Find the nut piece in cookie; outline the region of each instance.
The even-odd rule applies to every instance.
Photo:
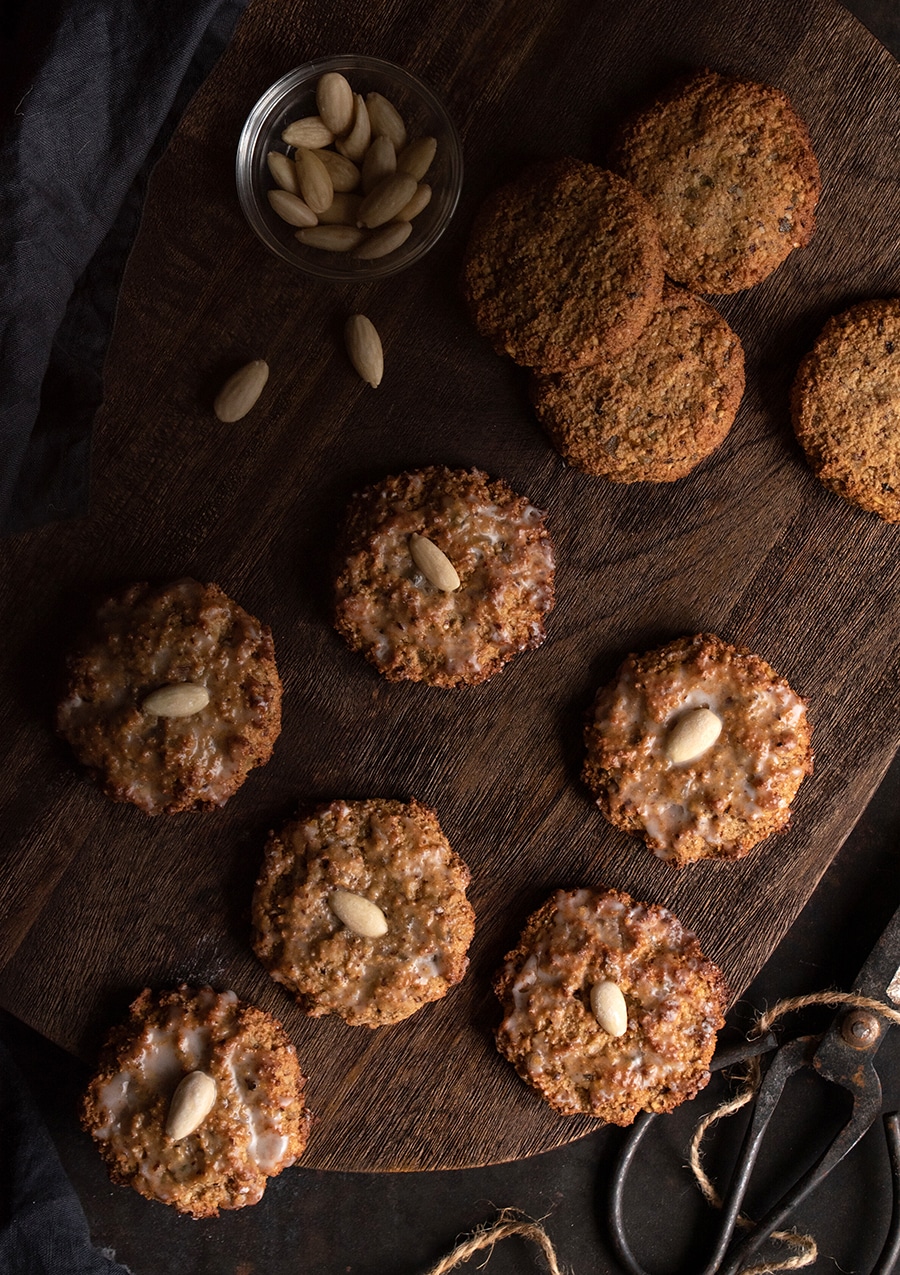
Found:
[[[802,360],[793,385],[791,402],[794,431],[816,475],[824,485],[842,497],[892,523],[900,522],[900,298],[865,301],[829,319],[810,353]]]
[[[744,389],[744,359],[740,339],[712,306],[682,289],[666,283],[662,304],[643,332],[626,352],[572,372],[531,377],[531,396],[538,416],[558,451],[575,469],[616,482],[668,482],[686,476],[724,440],[736,415]]]
[[[216,1216],[220,1209],[236,1209],[260,1201],[268,1179],[294,1163],[306,1147],[310,1120],[304,1101],[305,1082],[294,1048],[280,1024],[267,1013],[238,999],[234,992],[183,986],[157,993],[146,988],[130,1007],[128,1019],[109,1034],[97,1070],[82,1101],[81,1122],[96,1142],[114,1182],[130,1185],[146,1198],[158,1200],[196,1218]]]
[[[804,777],[812,771],[811,729],[804,702],[762,658],[711,635],[685,637],[642,655],[628,655],[610,684],[600,689],[586,726],[583,776],[604,816],[617,827],[641,836],[654,854],[677,867],[700,859],[736,859],[789,822],[791,803]]]
[[[335,627],[353,649],[358,650],[389,680],[413,680],[444,688],[483,682],[519,652],[537,647],[544,640],[544,619],[554,605],[554,557],[542,512],[500,480],[491,480],[483,472],[434,467],[390,477],[358,494],[351,503],[338,552],[339,567],[335,585]]]
[[[508,354],[518,363],[545,371],[566,371],[621,352],[640,334],[659,302],[663,283],[663,266],[657,226],[643,198],[622,178],[583,161],[567,158],[533,166],[489,197],[477,217],[468,243],[463,271],[463,291],[476,327],[501,354]]]
[[[57,728],[111,799],[132,803],[150,815],[220,807],[241,786],[252,768],[268,761],[281,727],[281,684],[276,667],[271,631],[214,586],[186,578],[160,588],[142,582],[107,600],[98,611],[93,632],[70,660],[68,687],[57,713]]]
[[[814,214],[821,187],[818,166],[807,129],[782,90],[706,70],[679,84],[631,121],[620,133],[610,164],[632,182],[647,200],[659,224],[667,275],[695,291],[720,294],[734,293],[764,280],[796,249],[808,243],[815,228]]]
[[[636,902],[616,890],[581,889],[557,892],[528,919],[516,949],[509,953],[493,984],[505,1015],[496,1033],[497,1049],[554,1109],[564,1114],[588,1114],[619,1125],[629,1125],[641,1111],[667,1112],[705,1087],[718,1030],[723,1026],[727,992],[722,972],[704,956],[697,941],[666,908]]]
[[[383,1026],[401,1021],[428,1003],[440,999],[461,980],[468,966],[467,951],[474,933],[474,912],[465,895],[470,871],[449,845],[433,811],[415,801],[336,801],[322,806],[269,837],[252,907],[254,951],[273,978],[292,992],[303,1010],[314,1018],[335,1012],[350,1025]]]

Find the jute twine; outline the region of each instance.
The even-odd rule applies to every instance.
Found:
[[[495,1222],[478,1228],[428,1271],[424,1275],[445,1275],[484,1249],[492,1250],[496,1243],[511,1236],[520,1236],[536,1244],[544,1254],[551,1275],[563,1275],[554,1247],[541,1225],[516,1209],[504,1207]],[[762,1079],[761,1059],[748,1060],[738,1093],[700,1120],[695,1131],[690,1146],[690,1164],[698,1185],[708,1203],[715,1208],[722,1208],[722,1198],[703,1168],[700,1148],[706,1133],[719,1120],[737,1112],[754,1099]],[[749,1034],[751,1039],[765,1034],[785,1015],[813,1005],[851,1007],[869,1010],[900,1026],[900,1011],[892,1009],[879,1001],[854,994],[835,992],[823,992],[785,999],[758,1016]],[[814,1237],[790,1231],[775,1231],[770,1237],[796,1250],[795,1254],[780,1261],[766,1262],[743,1268],[741,1275],[773,1275],[777,1272],[795,1270],[811,1265],[817,1259],[818,1251]],[[736,1219],[739,1226],[752,1227],[752,1221],[743,1214]]]
[[[698,1124],[692,1139],[690,1151],[690,1165],[700,1189],[708,1203],[715,1208],[721,1208],[723,1200],[702,1166],[700,1145],[711,1126],[719,1120],[736,1112],[752,1101],[759,1089],[762,1078],[761,1058],[749,1059],[741,1082],[742,1086],[734,1096],[704,1117]],[[751,1039],[764,1035],[786,1014],[814,1005],[851,1007],[870,1010],[893,1023],[900,1024],[900,1012],[877,1000],[855,994],[828,991],[783,999],[758,1016],[749,1034]],[[794,1255],[777,1262],[767,1262],[743,1268],[741,1275],[768,1275],[775,1272],[801,1269],[816,1261],[818,1254],[816,1242],[812,1236],[790,1231],[774,1231],[771,1238],[798,1250]],[[739,1215],[737,1225],[747,1228],[754,1223],[744,1215]]]
[[[493,1224],[480,1227],[469,1237],[458,1244],[451,1252],[428,1271],[425,1275],[443,1275],[468,1260],[478,1252],[485,1249],[492,1249],[498,1241],[517,1235],[527,1239],[536,1244],[543,1251],[551,1275],[563,1275],[550,1239],[540,1225],[516,1209],[504,1208]]]

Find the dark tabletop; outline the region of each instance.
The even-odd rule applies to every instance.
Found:
[[[74,1108],[88,1075],[83,1065],[1,1013],[0,1036],[26,1077],[86,1213],[94,1242],[138,1275],[311,1272],[321,1275],[414,1275],[427,1270],[463,1234],[492,1219],[502,1207],[514,1207],[542,1221],[566,1269],[577,1274],[619,1271],[607,1245],[603,1215],[608,1178],[622,1132],[607,1127],[563,1149],[526,1161],[476,1170],[376,1175],[319,1172],[297,1167],[271,1182],[260,1205],[208,1222],[193,1222],[110,1183],[88,1137],[79,1130]],[[734,1034],[749,1023],[751,1012],[788,996],[848,986],[899,900],[898,839],[900,832],[900,756],[801,916],[729,1018]],[[637,1249],[653,1271],[700,1270],[704,1256],[685,1237],[704,1221],[684,1158],[697,1106],[709,1107],[718,1090],[661,1123],[628,1199]],[[887,1225],[890,1203],[883,1133],[878,1125],[794,1220],[817,1237],[820,1255],[811,1272],[868,1272],[876,1259]],[[749,1211],[756,1212],[809,1159],[815,1140],[827,1134],[830,1117],[843,1111],[836,1095],[817,1081],[802,1079],[792,1093],[790,1119],[775,1127],[771,1157],[763,1161]],[[900,7],[895,0],[852,0],[847,6],[896,56],[900,56]],[[492,1275],[544,1270],[537,1252],[516,1238],[502,1243],[489,1259]],[[878,1054],[888,1104],[900,1105],[900,1035]],[[815,1030],[827,1020],[813,1016],[802,1023]]]

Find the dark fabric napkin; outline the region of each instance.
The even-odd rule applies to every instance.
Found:
[[[102,397],[102,366],[113,321],[116,293],[137,228],[148,175],[190,98],[226,44],[246,0],[68,0],[55,6],[19,4],[17,18],[34,43],[35,20],[47,23],[0,142],[0,531],[9,533],[87,511],[91,423]],[[17,32],[6,33],[14,48]]]
[[[36,1105],[7,1051],[0,1043],[0,1270],[6,1275],[129,1275],[128,1270],[91,1245],[86,1219]]]

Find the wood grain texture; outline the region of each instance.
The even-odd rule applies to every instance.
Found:
[[[651,0],[618,7],[571,0],[443,0],[424,14],[412,0],[332,6],[253,0],[227,53],[194,101],[156,172],[120,302],[95,450],[91,517],[21,537],[5,547],[0,593],[7,622],[2,664],[4,862],[0,888],[0,1002],[59,1043],[86,1056],[141,986],[183,980],[228,986],[280,1016],[297,1043],[317,1121],[305,1163],[313,1167],[368,1170],[454,1167],[519,1158],[582,1136],[593,1123],[553,1116],[493,1051],[490,975],[529,911],[554,887],[604,882],[675,910],[740,993],[798,913],[867,802],[900,742],[899,531],[838,501],[814,480],[790,432],[786,398],[793,371],[828,314],[858,299],[900,291],[900,195],[895,168],[900,72],[892,59],[836,4],[761,0]],[[527,407],[524,373],[495,356],[468,324],[456,282],[472,213],[491,187],[532,158],[569,153],[600,161],[616,122],[676,73],[707,64],[782,86],[810,126],[825,179],[815,240],[762,285],[719,304],[747,349],[747,394],[729,440],[697,472],[674,485],[613,487],[565,469]],[[64,652],[95,594],[130,580],[187,574],[215,582],[272,626],[285,686],[284,730],[272,760],[219,813],[155,819],[105,801],[78,773],[50,728]],[[266,831],[304,803],[336,797],[415,797],[435,807],[451,843],[471,866],[478,927],[468,978],[442,1003],[380,1033],[301,1017],[255,962],[248,947],[249,899]],[[243,223],[233,190],[233,149],[244,118],[265,87],[304,58],[360,50],[407,65],[443,94],[464,138],[467,170],[463,200],[451,231],[420,267],[379,284],[348,287],[309,282],[270,257]],[[796,801],[793,827],[738,864],[701,864],[678,874],[602,821],[579,782],[582,713],[625,653],[703,629],[758,650],[809,700],[818,765]],[[456,693],[382,682],[329,628],[329,555],[340,514],[354,489],[387,473],[428,463],[479,465],[546,508],[558,555],[558,600],[546,644],[482,687]],[[267,357],[273,371],[264,404],[236,426],[220,426],[209,407],[222,376],[250,357]],[[343,318],[359,309],[375,321],[387,352],[383,385],[373,392],[353,374],[339,344]]]

